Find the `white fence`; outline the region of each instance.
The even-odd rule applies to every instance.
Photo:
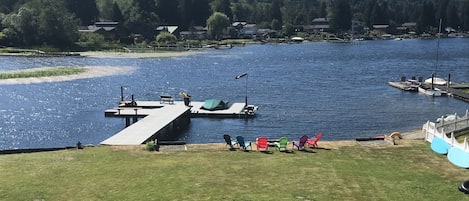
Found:
[[[440,122],[436,123],[428,121],[423,126],[422,130],[425,134],[425,140],[431,143],[434,137],[439,137],[446,141],[449,145],[453,147],[457,147],[463,150],[467,153],[469,153],[469,145],[466,137],[463,143],[459,143],[454,136],[454,132],[457,131],[463,130],[469,127],[468,110],[466,110],[466,114],[462,117],[460,117],[455,114],[455,118],[451,120],[447,121],[444,120],[444,116]],[[447,134],[451,134],[449,138]]]

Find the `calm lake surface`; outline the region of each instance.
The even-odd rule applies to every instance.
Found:
[[[449,72],[453,82],[469,82],[469,38],[440,39],[439,61],[436,69],[436,40],[368,41],[353,43],[332,43],[320,42],[296,44],[276,44],[252,45],[225,50],[215,50],[192,56],[172,58],[134,59],[64,57],[40,58],[18,57],[1,57],[0,70],[22,69],[49,66],[131,66],[137,69],[129,74],[53,83],[0,85],[0,149],[74,146],[78,140],[85,144],[98,144],[125,127],[125,119],[104,117],[104,110],[115,107],[119,101],[120,86],[128,86],[124,95],[134,94],[137,100],[158,100],[160,94],[167,93],[174,96],[183,91],[187,91],[194,101],[217,98],[232,102],[244,102],[246,82],[244,78],[236,80],[235,76],[241,73],[248,73],[248,102],[261,106],[255,119],[216,119],[200,118],[192,119],[189,129],[177,136],[177,140],[185,140],[189,143],[202,143],[223,142],[222,134],[242,135],[250,141],[261,135],[276,139],[284,135],[293,140],[304,134],[313,135],[323,131],[325,140],[345,140],[360,137],[388,134],[394,131],[404,132],[419,128],[428,120],[433,120],[447,113],[464,114],[469,107],[468,103],[448,97],[430,97],[416,93],[404,92],[389,86],[388,81],[399,80],[402,75],[428,78],[435,69],[439,77],[446,77]]]

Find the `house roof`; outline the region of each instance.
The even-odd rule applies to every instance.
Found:
[[[312,20],[313,23],[317,22],[315,23],[320,22],[329,22],[328,18],[316,18]]]
[[[373,28],[376,29],[385,29],[389,27],[389,25],[384,25],[377,24],[373,25]]]
[[[329,29],[330,27],[330,25],[313,25],[309,28],[314,29]]]
[[[248,23],[246,22],[242,21],[244,22],[233,22],[232,25],[233,27],[240,26],[244,26]]]
[[[95,32],[101,30],[101,29],[105,31],[112,31],[116,29],[116,27],[100,27],[93,25],[91,25],[87,27],[89,31],[87,32]]]
[[[415,22],[407,22],[405,23],[404,23],[400,26],[407,27],[415,27],[417,23]]]
[[[118,26],[119,22],[103,21],[97,21],[99,22],[95,22],[94,25],[98,27],[113,27]]]
[[[164,25],[166,26],[160,26],[156,28],[157,31],[161,31],[166,30],[170,33],[174,33],[178,28],[178,26],[168,26]]]
[[[188,31],[182,31],[181,30],[180,35],[204,35],[208,33],[205,31],[192,31],[194,32]]]

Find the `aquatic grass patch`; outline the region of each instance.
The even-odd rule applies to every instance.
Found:
[[[170,151],[148,152],[143,145],[135,149],[123,149],[107,146],[72,150],[26,154],[0,155],[0,177],[3,183],[0,192],[3,200],[88,200],[462,200],[468,197],[457,190],[457,186],[467,177],[467,170],[458,168],[450,164],[445,157],[432,153],[428,143],[417,141],[410,146],[366,147],[358,144],[328,149],[316,149],[312,152],[295,151],[290,153],[274,151],[270,154],[253,151],[230,151],[223,145],[211,149],[198,148],[188,145],[188,151]]]
[[[85,68],[75,67],[49,67],[45,68],[38,68],[22,70],[8,71],[6,71],[0,72],[0,79],[9,79],[26,78],[41,77],[60,76],[77,74],[85,72],[86,70]]]

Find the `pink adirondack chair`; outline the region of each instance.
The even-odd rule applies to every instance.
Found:
[[[323,134],[322,133],[321,131],[317,136],[312,138],[308,139],[306,143],[309,147],[313,148],[317,148],[318,147],[317,142],[319,141]]]

